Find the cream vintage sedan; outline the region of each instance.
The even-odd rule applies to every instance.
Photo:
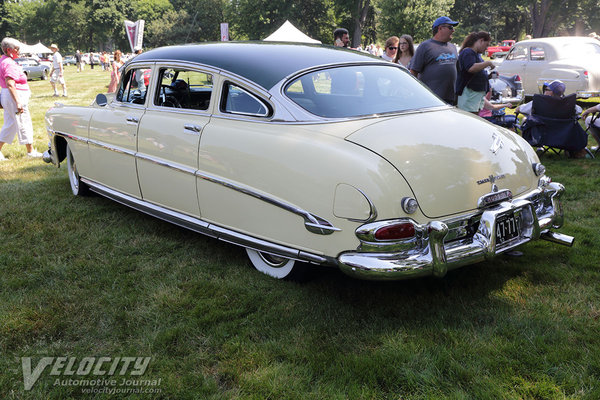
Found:
[[[402,67],[357,52],[323,46],[270,43],[220,43],[159,48],[143,53],[125,65],[117,94],[99,96],[90,107],[56,105],[45,114],[51,147],[45,158],[55,164],[66,162],[71,188],[75,195],[94,192],[183,227],[245,247],[255,268],[277,278],[296,278],[316,264],[336,266],[351,276],[367,279],[400,279],[429,275],[444,276],[448,270],[488,259],[540,237],[570,246],[574,238],[551,231],[564,222],[559,199],[564,187],[548,178],[533,149],[516,134],[445,104]]]
[[[514,45],[505,58],[496,68],[499,73],[505,75],[520,75],[525,95],[530,96],[541,92],[542,85],[557,79],[562,81],[567,85],[566,93],[578,93],[578,97],[591,97],[600,94],[600,41],[587,37],[555,37],[521,41]]]

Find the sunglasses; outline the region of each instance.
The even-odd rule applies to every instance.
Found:
[[[396,50],[399,48],[397,47],[389,46],[388,49],[392,50]]]
[[[456,30],[455,29],[454,26],[448,25],[442,25],[442,27],[444,27],[452,31]]]

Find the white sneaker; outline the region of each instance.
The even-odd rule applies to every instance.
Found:
[[[40,153],[34,149],[30,152],[26,154],[28,155],[26,156],[34,158],[39,158],[43,156],[43,155],[44,154]]]
[[[0,161],[5,161],[6,159],[2,152],[0,152]]]

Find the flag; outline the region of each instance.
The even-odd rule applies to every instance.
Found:
[[[139,20],[135,22],[125,20],[124,22],[127,36],[132,52],[137,48],[142,48],[143,42],[144,20]]]

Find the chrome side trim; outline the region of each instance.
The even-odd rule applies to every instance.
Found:
[[[56,136],[60,136],[70,140],[77,141],[85,143],[89,143],[89,139],[85,137],[74,135],[68,134],[66,133],[49,130],[47,130],[51,132]]]
[[[196,217],[177,212],[155,204],[125,194],[112,189],[92,180],[82,177],[81,180],[89,186],[92,191],[119,203],[176,225],[220,240],[256,250],[266,252],[296,260],[320,264],[334,264],[335,262],[329,258],[318,254],[310,253],[289,247],[281,245],[240,233],[230,229],[206,222]]]
[[[293,213],[300,216],[304,219],[306,229],[313,233],[327,235],[337,231],[341,231],[341,229],[334,227],[330,222],[325,219],[293,205],[263,194],[231,181],[216,177],[212,175],[198,171],[197,170],[196,176],[201,179],[214,183],[253,197]]]
[[[113,146],[110,146],[98,141],[90,139],[87,139],[88,144],[91,145],[107,150],[122,154],[130,155],[135,157],[138,153],[136,151],[122,148]]]
[[[190,175],[195,176],[196,172],[196,169],[183,166],[182,165],[165,161],[162,159],[143,154],[139,153],[135,153],[137,159],[147,161],[157,165],[169,168]]]
[[[325,219],[300,208],[290,204],[255,191],[247,187],[242,186],[230,181],[222,179],[216,177],[196,170],[196,169],[187,167],[133,151],[112,146],[108,146],[97,141],[70,135],[59,134],[67,138],[80,141],[111,151],[132,156],[138,159],[146,161],[191,175],[226,187],[256,198],[300,216],[304,219],[305,228],[312,233],[324,235],[328,235],[341,230],[333,225]]]

